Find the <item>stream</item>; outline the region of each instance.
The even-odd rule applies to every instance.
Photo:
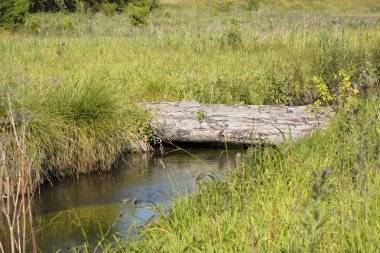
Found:
[[[192,148],[185,151],[165,150],[166,154],[162,155],[159,151],[139,155],[126,159],[123,165],[110,172],[68,178],[45,186],[36,195],[34,199],[34,207],[35,223],[38,228],[37,239],[39,249],[43,252],[50,252],[63,251],[71,247],[81,245],[86,242],[93,244],[101,238],[101,234],[120,235],[133,233],[132,225],[141,225],[154,218],[156,213],[151,209],[156,205],[168,209],[173,198],[179,193],[190,193],[196,188],[195,178],[209,175],[215,178],[223,176],[228,167],[234,167],[234,156],[240,150],[231,150],[227,151],[220,149],[212,149]]]

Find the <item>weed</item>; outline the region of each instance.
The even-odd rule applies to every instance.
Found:
[[[149,0],[133,0],[128,6],[128,10],[130,21],[133,26],[139,26],[146,25],[148,21],[148,16],[151,4]]]
[[[242,38],[240,26],[238,21],[234,19],[232,19],[228,28],[223,34],[223,36],[220,41],[222,49],[223,48],[229,47],[235,49],[236,49],[242,46]]]
[[[111,16],[115,14],[117,10],[118,7],[116,3],[103,3],[101,6],[101,11],[107,16]]]
[[[352,110],[340,110],[328,128],[296,143],[286,143],[273,147],[252,147],[244,157],[239,167],[231,171],[227,177],[218,181],[199,183],[199,191],[191,196],[186,196],[173,202],[169,215],[161,215],[154,224],[149,225],[137,238],[128,241],[123,252],[141,249],[174,252],[190,249],[194,251],[217,251],[248,252],[252,249],[264,251],[318,252],[335,251],[339,252],[350,251],[377,252],[379,230],[371,228],[372,221],[380,218],[378,210],[379,196],[377,192],[380,181],[380,175],[377,170],[378,160],[373,160],[373,154],[380,152],[377,148],[380,136],[378,132],[379,122],[373,121],[373,113],[378,110],[379,97],[364,101],[354,102]],[[365,164],[366,170],[363,174],[372,179],[367,181],[362,175],[360,184],[352,181],[354,175],[351,169],[361,164]],[[357,102],[361,107],[360,111],[355,113]],[[362,195],[363,184],[366,191]],[[360,125],[368,127],[365,131]],[[358,151],[360,156],[352,155]]]
[[[357,97],[359,93],[359,89],[353,86],[351,79],[352,76],[344,70],[340,70],[337,75],[334,75],[334,81],[335,79],[338,87],[330,87],[330,88],[326,85],[321,77],[314,77],[314,81],[316,92],[319,98],[315,101],[314,105],[319,106],[332,104],[336,104],[340,103],[341,104],[350,103],[354,101]]]
[[[2,121],[2,136],[12,134],[7,116],[8,105],[4,95],[11,91],[15,119],[25,118],[25,140],[28,152],[28,160],[32,162],[33,188],[52,177],[110,169],[121,152],[149,149],[149,141],[152,137],[148,113],[138,108],[137,103],[148,101],[171,101],[195,99],[203,103],[252,104],[280,104],[303,105],[320,101],[321,105],[338,104],[336,117],[327,129],[299,142],[272,147],[257,147],[248,151],[237,169],[224,179],[208,184],[200,183],[199,193],[176,201],[169,216],[163,217],[140,237],[141,241],[129,241],[125,250],[167,251],[180,252],[185,250],[218,252],[255,250],[266,252],[314,248],[324,252],[375,252],[379,247],[379,233],[374,221],[379,220],[379,177],[378,173],[379,153],[379,113],[377,93],[379,86],[379,24],[376,0],[350,1],[260,1],[260,10],[253,15],[240,8],[240,4],[246,5],[247,1],[226,1],[221,14],[215,11],[220,5],[188,2],[175,5],[165,4],[148,14],[151,2],[145,1],[132,1],[127,9],[129,15],[116,15],[112,18],[99,14],[57,13],[33,14],[26,29],[43,37],[18,31],[0,31],[0,110]],[[315,171],[331,167],[335,170],[328,177],[330,193],[326,200],[310,199],[310,189],[316,179],[310,175]],[[82,12],[100,7],[82,5]],[[327,214],[329,219],[320,228],[315,229]],[[315,204],[319,201],[322,206],[317,210]]]
[[[65,19],[60,21],[56,21],[54,25],[55,29],[60,32],[64,32],[75,31],[77,28],[77,26],[70,16],[66,16]]]
[[[203,121],[206,117],[206,112],[202,110],[197,110],[197,111],[195,115],[196,119],[199,121]]]
[[[33,34],[39,34],[41,31],[41,27],[42,25],[40,20],[39,19],[31,18],[29,20],[28,18],[25,24],[24,29],[28,32],[32,33]]]

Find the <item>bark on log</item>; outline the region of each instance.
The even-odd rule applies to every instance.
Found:
[[[206,142],[244,144],[273,143],[279,143],[287,139],[295,140],[303,137],[309,134],[314,130],[326,126],[331,110],[324,108],[318,108],[318,110],[312,110],[305,106],[289,106],[247,105],[242,106],[238,105],[228,105],[216,104],[206,105],[191,101],[172,103],[166,102],[144,104],[153,115],[152,125],[156,132],[158,138],[164,141],[171,142]]]

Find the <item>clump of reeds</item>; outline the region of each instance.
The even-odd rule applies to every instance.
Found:
[[[110,170],[115,162],[128,152],[150,149],[149,140],[150,136],[149,127],[149,118],[143,110],[138,108],[126,99],[122,97],[118,89],[97,83],[86,83],[67,85],[56,85],[42,89],[29,84],[19,85],[27,80],[19,73],[15,74],[11,71],[7,74],[3,74],[1,81],[1,89],[4,96],[8,91],[12,93],[13,98],[10,102],[18,121],[23,111],[23,117],[26,123],[25,130],[25,144],[28,148],[27,154],[33,161],[33,189],[52,178],[81,173]],[[2,98],[0,107],[2,115],[6,115],[7,102]],[[13,129],[4,128],[3,133],[5,134]]]
[[[0,143],[0,207],[1,211],[0,216],[0,223],[2,227],[0,238],[0,252],[22,253],[31,252],[37,252],[37,245],[34,230],[33,221],[32,206],[33,186],[36,184],[34,180],[35,174],[32,168],[32,162],[28,156],[27,145],[27,135],[26,137],[27,126],[23,110],[17,117],[12,107],[11,98],[9,92],[5,99],[7,116],[2,118],[2,123],[0,127],[1,138]]]

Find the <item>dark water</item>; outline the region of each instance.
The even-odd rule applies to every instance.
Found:
[[[108,173],[82,176],[63,180],[42,188],[40,194],[35,195],[34,210],[37,227],[41,228],[38,234],[38,245],[42,252],[53,252],[66,249],[76,245],[81,245],[85,242],[93,243],[99,240],[101,234],[119,234],[132,233],[131,225],[136,224],[143,224],[154,216],[155,212],[151,209],[156,205],[167,209],[176,193],[191,193],[195,186],[194,178],[198,176],[210,175],[214,177],[221,176],[227,168],[234,166],[234,155],[237,151],[229,151],[227,156],[225,151],[218,149],[187,149],[191,154],[181,151],[173,151],[163,155],[157,153],[141,155],[131,158],[122,166],[118,169]],[[138,204],[135,205],[131,203],[134,198]],[[85,235],[81,231],[85,231]]]

